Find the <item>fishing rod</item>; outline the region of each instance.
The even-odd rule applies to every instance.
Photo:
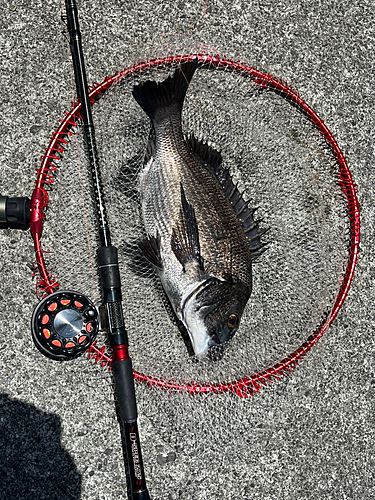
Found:
[[[112,352],[112,367],[117,403],[124,436],[132,500],[150,500],[146,484],[137,423],[137,412],[132,364],[128,349],[128,337],[124,322],[121,287],[117,248],[111,244],[111,239],[103,193],[103,188],[85,68],[79,24],[77,4],[75,0],[65,0],[66,15],[70,47],[73,63],[77,95],[83,127],[90,168],[97,226],[100,245],[97,251],[97,255],[104,307],[104,320]],[[41,353],[53,360],[63,361],[75,358],[87,350],[95,340],[99,327],[99,316],[96,308],[89,298],[82,294],[71,290],[57,291],[58,283],[52,280],[45,267],[41,242],[41,238],[45,207],[48,201],[48,195],[43,186],[48,173],[40,175],[31,198],[0,196],[0,228],[30,229],[33,237],[38,269],[41,276],[42,290],[44,297],[35,309],[32,317],[31,328],[34,343]]]
[[[77,96],[81,105],[82,121],[90,167],[95,208],[100,245],[97,251],[97,256],[106,317],[107,331],[113,355],[112,362],[112,369],[119,412],[123,427],[130,480],[132,500],[149,500],[149,494],[146,485],[137,422],[137,412],[132,364],[128,351],[128,337],[124,322],[121,287],[117,248],[111,244],[111,238],[104,198],[98,154],[95,137],[95,132],[90,103],[79,24],[77,4],[75,0],[66,0],[65,3],[71,53],[73,62]]]

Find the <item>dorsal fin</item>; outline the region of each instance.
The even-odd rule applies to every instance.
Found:
[[[210,169],[216,173],[220,168],[222,163],[222,159],[221,152],[217,151],[211,147],[207,143],[197,140],[193,134],[192,136],[187,137],[186,142],[191,151],[199,156]]]
[[[222,187],[236,214],[239,221],[243,227],[253,259],[259,256],[265,249],[266,244],[261,243],[260,237],[267,231],[259,229],[259,221],[255,221],[254,216],[256,209],[249,208],[249,202],[243,199],[243,195],[239,190],[237,186],[232,179],[228,168],[223,167],[221,153],[217,151],[204,142],[197,139],[191,135],[186,141],[191,150],[201,158],[207,166],[215,175]]]

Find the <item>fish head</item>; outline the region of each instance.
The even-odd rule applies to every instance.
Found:
[[[181,310],[182,321],[188,333],[196,357],[200,360],[207,358],[218,361],[223,355],[223,344],[229,341],[237,330],[246,304],[250,296],[251,289],[241,282],[233,279],[220,279],[212,277],[197,284],[192,290],[190,289],[183,299]]]

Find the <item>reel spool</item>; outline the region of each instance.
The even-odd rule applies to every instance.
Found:
[[[51,359],[59,361],[64,361],[74,359],[86,351],[95,340],[99,327],[99,322],[98,313],[92,302],[85,296],[77,292],[71,291],[60,291],[47,296],[41,301],[34,311],[31,322],[32,336],[35,344],[41,353]]]

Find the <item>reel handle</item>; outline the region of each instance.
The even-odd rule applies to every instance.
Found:
[[[30,221],[30,199],[26,197],[16,197],[10,198],[6,196],[0,196],[0,228],[23,229],[28,229]]]

